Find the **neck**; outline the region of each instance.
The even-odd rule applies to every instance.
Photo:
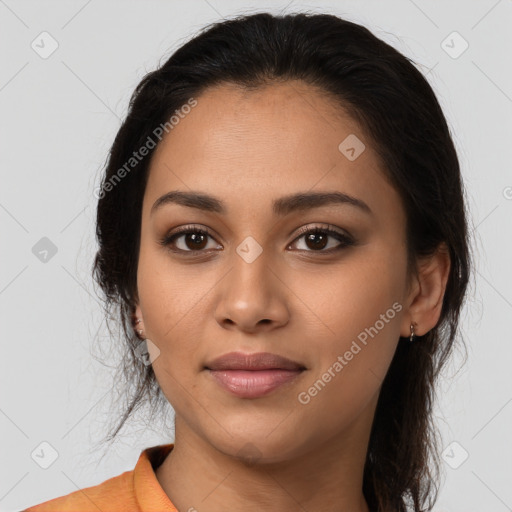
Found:
[[[206,439],[200,437],[176,415],[176,437],[173,449],[156,472],[157,479],[177,509],[186,511],[203,510],[218,512],[230,509],[254,512],[263,510],[285,512],[301,510],[313,510],[317,512],[369,512],[362,490],[363,473],[371,425],[376,401],[346,430],[333,439],[326,440],[312,439],[310,445],[297,451],[296,455],[280,462],[246,462],[222,452]]]

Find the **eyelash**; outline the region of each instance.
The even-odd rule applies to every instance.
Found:
[[[301,228],[297,236],[290,245],[306,235],[313,234],[326,234],[335,238],[340,242],[340,246],[326,250],[310,250],[298,249],[302,252],[328,254],[328,255],[348,247],[355,245],[355,240],[351,237],[329,227],[315,227],[311,228]],[[173,253],[178,253],[182,254],[187,253],[194,254],[205,253],[210,250],[192,250],[172,249],[171,245],[178,237],[188,234],[200,234],[209,236],[215,238],[211,232],[205,228],[198,228],[192,225],[188,225],[180,228],[173,233],[167,235],[158,242]]]

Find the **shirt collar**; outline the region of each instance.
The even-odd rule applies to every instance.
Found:
[[[171,443],[152,447],[146,449],[142,452],[134,469],[134,488],[136,499],[139,504],[141,511],[146,512],[160,511],[161,512],[178,512],[161,486],[156,477],[155,470],[163,461],[175,445]]]

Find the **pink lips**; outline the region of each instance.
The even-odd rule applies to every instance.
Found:
[[[270,353],[245,354],[240,352],[233,352],[224,355],[207,364],[205,368],[223,388],[235,395],[244,398],[255,398],[266,395],[278,387],[295,379],[305,370],[304,366],[292,360]]]

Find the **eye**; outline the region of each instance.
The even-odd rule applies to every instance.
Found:
[[[354,238],[334,229],[329,225],[326,227],[320,227],[316,226],[312,228],[305,227],[299,230],[299,235],[289,247],[303,239],[305,247],[297,249],[306,252],[319,252],[329,254],[355,244]],[[214,239],[213,235],[208,229],[191,226],[184,226],[166,236],[158,242],[174,253],[194,253],[207,252],[211,250],[222,249],[220,245],[212,244],[212,247],[208,247],[208,238]],[[339,242],[333,246],[329,243],[329,239],[334,239]]]
[[[167,247],[174,252],[205,252],[212,249],[212,247],[208,247],[208,237],[213,238],[213,235],[206,229],[202,229],[192,226],[185,226],[180,228],[175,232],[165,236],[160,242],[160,244]]]
[[[301,248],[297,249],[307,252],[314,252],[331,253],[355,244],[354,239],[348,235],[345,234],[334,229],[330,226],[324,227],[317,227],[310,228],[306,227],[299,230],[299,236],[295,239],[294,243],[299,240],[304,239],[304,246],[307,248]],[[338,245],[334,244],[329,246],[329,238],[338,240]],[[329,247],[325,249],[328,245]]]

